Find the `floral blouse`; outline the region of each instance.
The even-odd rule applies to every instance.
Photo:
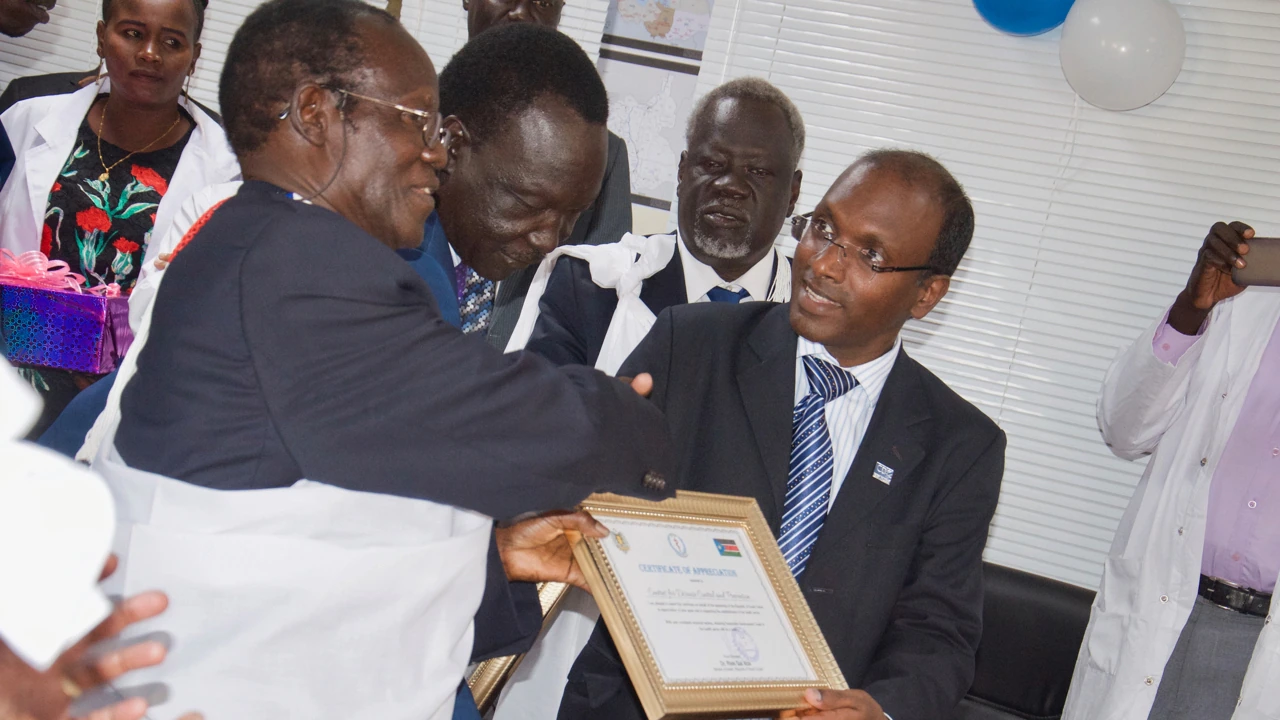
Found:
[[[85,288],[117,282],[124,294],[130,292],[137,280],[155,220],[157,207],[165,193],[191,134],[190,129],[175,145],[150,152],[135,154],[122,162],[129,152],[104,140],[101,144],[102,158],[98,153],[98,136],[86,118],[79,130],[75,148],[51,190],[41,238],[41,251],[52,260],[64,260],[74,272],[85,276]],[[104,163],[109,167],[116,163],[106,180],[99,180],[104,171]],[[192,130],[196,124],[188,117]]]

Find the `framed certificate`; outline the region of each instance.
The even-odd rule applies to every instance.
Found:
[[[612,531],[604,540],[580,538],[573,549],[649,720],[696,718],[744,718],[775,716],[780,711],[804,706],[802,695],[806,688],[847,689],[846,682],[754,499],[683,491],[671,500],[655,503],[611,495],[594,495],[581,505]]]

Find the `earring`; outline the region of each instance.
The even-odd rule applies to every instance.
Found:
[[[100,58],[100,62],[97,75],[96,83],[99,89],[99,91],[106,76],[105,58]]]

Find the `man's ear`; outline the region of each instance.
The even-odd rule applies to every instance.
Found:
[[[794,215],[796,205],[798,201],[800,194],[803,174],[801,170],[797,169],[793,174],[789,204],[787,212],[788,216]]]
[[[448,148],[448,157],[450,166],[458,155],[469,151],[475,145],[475,139],[463,122],[457,116],[449,115],[444,118],[441,125],[446,134],[445,141]]]
[[[202,49],[202,45],[200,43],[196,43],[193,48],[193,55],[188,74],[193,76],[196,70],[196,65],[200,57]]]
[[[96,51],[101,61],[105,61],[105,52],[106,26],[105,21],[99,20],[96,25],[96,33],[97,46]]]
[[[928,315],[946,294],[949,289],[951,277],[947,275],[932,274],[921,284],[918,299],[911,312],[912,317],[918,320]]]
[[[294,130],[314,146],[322,146],[330,142],[329,135],[334,129],[341,131],[343,120],[342,111],[337,104],[338,95],[316,85],[305,85],[295,93],[288,117]]]

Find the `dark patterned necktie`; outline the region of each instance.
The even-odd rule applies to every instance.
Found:
[[[455,286],[459,304],[462,331],[467,334],[486,332],[490,324],[496,286],[495,282],[482,277],[472,268],[465,264],[459,264],[456,269]]]
[[[710,302],[724,302],[736,304],[751,298],[749,293],[746,289],[742,289],[735,292],[726,288],[717,286],[710,289],[706,294]]]

